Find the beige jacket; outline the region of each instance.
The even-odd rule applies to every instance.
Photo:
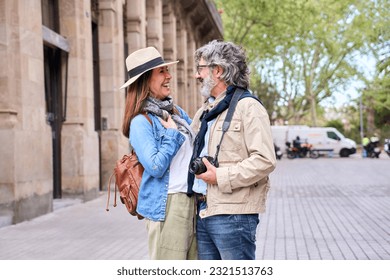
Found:
[[[265,203],[270,184],[268,175],[275,169],[276,161],[273,142],[271,134],[269,117],[264,107],[257,101],[253,98],[243,98],[238,103],[229,128],[225,134],[221,146],[218,158],[219,166],[217,169],[217,185],[207,185],[207,208],[200,213],[201,218],[221,214],[242,214],[261,213],[265,211]],[[226,109],[222,114],[217,117],[211,129],[208,151],[209,156],[214,156],[222,134],[222,125],[227,113]],[[203,111],[207,109],[211,110],[214,107],[225,97],[226,92],[222,94],[211,104],[207,102],[198,110],[193,119],[192,126],[195,132],[198,132],[200,128],[200,117]]]

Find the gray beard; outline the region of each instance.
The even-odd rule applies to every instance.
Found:
[[[202,86],[200,90],[200,92],[202,96],[207,98],[211,96],[211,90],[215,87],[216,83],[212,78],[211,75],[208,75],[203,81]]]

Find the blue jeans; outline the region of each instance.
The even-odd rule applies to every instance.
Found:
[[[198,258],[201,260],[255,260],[256,242],[256,229],[259,222],[258,214],[235,214],[233,215],[217,215],[201,219],[197,214],[197,230],[198,252]]]

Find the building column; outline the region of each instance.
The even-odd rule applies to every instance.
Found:
[[[188,63],[186,68],[188,79],[187,85],[188,99],[188,112],[191,117],[193,117],[198,109],[203,103],[203,97],[200,95],[199,90],[195,77],[196,65],[195,67],[194,55],[196,48],[196,42],[195,42],[192,34],[190,33],[187,37],[187,59]]]
[[[187,73],[188,63],[187,37],[187,32],[184,25],[182,21],[177,21],[177,42],[178,58],[180,62],[178,64],[177,69],[178,91],[178,95],[177,102],[180,106],[184,108],[184,110],[188,112],[189,108],[189,104],[190,92],[188,92],[187,87],[188,77]]]
[[[176,61],[178,59],[177,55],[176,30],[176,19],[172,5],[171,1],[167,0],[163,0],[163,16],[162,20],[163,28],[163,50],[161,53],[163,57],[166,62]],[[171,91],[171,95],[175,103],[181,106],[180,97],[181,93],[178,88],[178,81],[177,64],[175,65],[169,65],[169,71],[172,76],[170,83]]]
[[[89,200],[96,197],[98,193],[99,181],[99,161],[98,138],[94,128],[94,103],[93,80],[92,42],[91,21],[91,9],[89,0],[77,1],[79,0],[59,0],[61,34],[68,39],[70,44],[69,63],[67,115],[67,119],[62,128],[62,189],[64,195],[82,195],[84,200]]]
[[[132,0],[127,2],[126,19],[126,28],[127,32],[126,34],[127,40],[126,45],[127,43],[127,55],[141,48],[146,47],[146,4],[145,0]]]
[[[51,133],[50,127],[46,122],[46,114],[42,41],[41,0],[22,1],[2,0],[0,12],[0,58],[1,63],[0,78],[0,156],[0,227],[34,218],[52,211],[52,198]]]
[[[163,26],[162,21],[163,23],[162,14],[162,0],[146,0],[146,19],[147,23],[146,30],[147,34],[146,41],[148,47],[151,46],[155,47],[163,55],[163,31],[162,33]]]
[[[99,53],[100,75],[101,111],[102,120],[103,124],[101,134],[101,156],[102,184],[103,188],[107,188],[108,180],[112,173],[116,161],[128,152],[128,143],[125,137],[121,134],[122,121],[125,99],[125,90],[118,90],[125,80],[125,67],[123,47],[124,46],[123,31],[123,8],[122,1],[100,0],[99,5],[99,18],[98,22],[99,26]]]

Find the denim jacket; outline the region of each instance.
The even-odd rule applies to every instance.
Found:
[[[144,168],[138,199],[137,212],[146,218],[155,221],[165,221],[166,205],[168,196],[169,170],[171,162],[173,158],[186,139],[177,129],[164,128],[156,115],[148,114],[152,122],[152,126],[144,115],[138,115],[131,120],[129,141]],[[191,120],[187,114],[180,107],[176,106],[180,113],[180,116],[190,124]],[[187,165],[183,169],[183,176],[187,176]]]

